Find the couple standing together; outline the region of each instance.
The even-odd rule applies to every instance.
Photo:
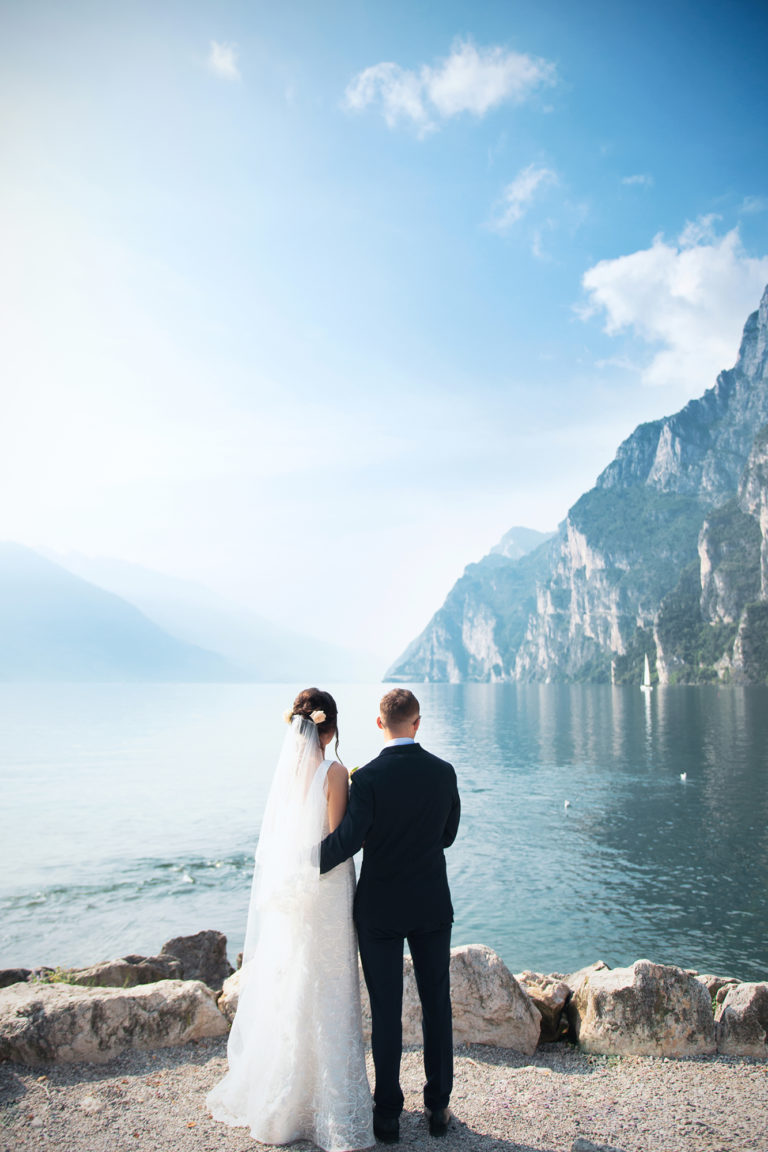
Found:
[[[452,908],[443,851],[455,841],[461,807],[454,768],[414,742],[420,721],[418,700],[408,689],[393,689],[382,698],[377,723],[386,741],[379,756],[349,776],[341,764],[325,755],[332,740],[338,753],[338,710],[331,694],[312,688],[300,693],[286,717],[290,724],[268,798],[257,849],[237,1009],[228,1044],[229,1071],[206,1101],[215,1118],[231,1125],[244,1125],[262,1143],[285,1144],[308,1138],[327,1152],[348,1152],[398,1140],[403,1098],[399,1077],[402,1048],[403,941],[408,941],[422,1008],[425,1071],[424,1102],[432,1136],[442,1136],[448,1128],[453,1056],[449,971]],[[365,1066],[357,959],[358,946],[371,1004],[374,1073],[373,1113]],[[363,847],[363,858],[357,891],[352,856]]]

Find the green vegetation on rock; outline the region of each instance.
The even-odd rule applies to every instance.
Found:
[[[744,653],[744,662],[749,672],[749,678],[753,683],[768,684],[768,602],[747,604],[742,625],[742,645]]]
[[[735,623],[711,623],[704,620],[700,606],[701,592],[699,565],[697,560],[685,569],[677,587],[665,600],[659,615],[657,626],[659,640],[667,662],[670,683],[705,683],[717,681],[719,677],[716,663],[732,650],[737,628]]]

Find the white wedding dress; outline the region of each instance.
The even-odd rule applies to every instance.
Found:
[[[310,1140],[327,1152],[346,1152],[373,1146],[371,1095],[366,1073],[362,1032],[356,937],[351,914],[356,875],[351,859],[322,877],[310,851],[328,831],[326,777],[331,760],[318,760],[322,755],[314,724],[294,716],[288,756],[282,755],[267,804],[257,854],[238,1004],[228,1044],[229,1072],[206,1098],[213,1117],[231,1126],[248,1126],[254,1139],[267,1144],[287,1144],[300,1139]]]

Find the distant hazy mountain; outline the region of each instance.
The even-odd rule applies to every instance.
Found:
[[[645,654],[661,683],[722,681],[768,683],[768,288],[758,309],[747,320],[735,368],[720,373],[713,387],[672,416],[640,425],[619,448],[614,460],[570,510],[555,536],[519,559],[502,547],[465,571],[429,624],[386,674],[393,680],[640,681]]]
[[[232,681],[245,679],[243,672],[223,657],[170,636],[129,603],[75,575],[32,550],[11,542],[0,544],[0,680],[11,681]]]
[[[504,535],[497,545],[492,548],[490,555],[499,555],[512,560],[518,560],[532,552],[540,545],[554,536],[554,532],[545,533],[525,527],[513,527]]]
[[[374,657],[310,638],[277,626],[260,616],[196,583],[169,577],[137,565],[118,560],[72,554],[51,555],[65,568],[133,604],[147,617],[173,637],[221,654],[244,671],[249,679],[265,682],[366,682],[380,679],[381,667]]]

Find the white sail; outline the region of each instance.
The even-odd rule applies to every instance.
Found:
[[[644,666],[643,681],[641,687],[643,691],[652,691],[650,669],[648,656],[646,652],[644,659]]]

